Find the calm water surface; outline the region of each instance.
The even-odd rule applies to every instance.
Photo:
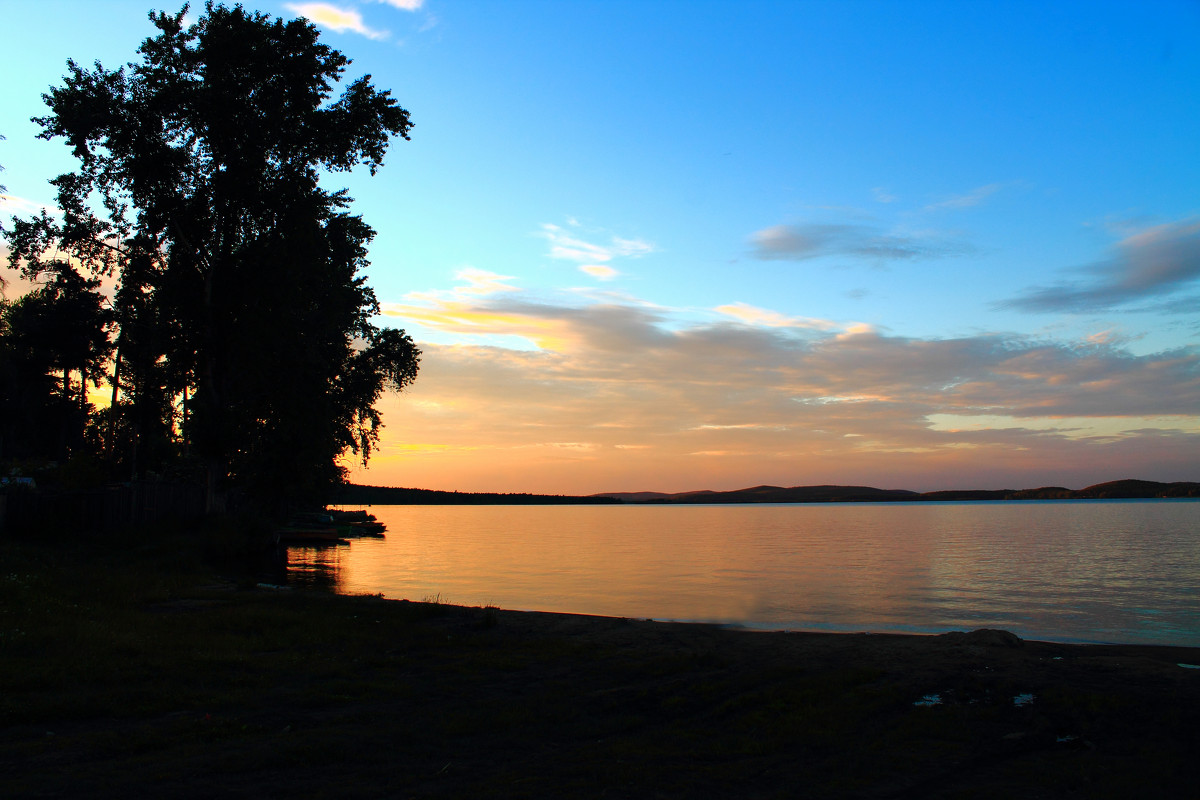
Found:
[[[339,591],[420,600],[436,597],[457,604],[645,618],[720,622],[770,629],[925,632],[997,627],[1035,639],[1200,645],[1200,501],[1040,502],[1021,503],[736,505],[687,506],[373,506],[369,510],[388,526],[386,539],[356,539],[349,547],[289,550],[291,578],[299,582],[322,576]]]

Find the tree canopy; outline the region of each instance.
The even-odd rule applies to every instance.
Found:
[[[409,138],[410,115],[365,75],[332,96],[350,60],[319,41],[317,29],[304,20],[287,21],[210,3],[196,23],[185,27],[183,14],[150,13],[158,33],[141,44],[136,61],[115,70],[69,62],[64,82],[43,95],[51,113],[37,119],[44,139],[63,138],[79,162],[77,171],[53,178],[62,215],[12,221],[10,261],[35,278],[71,265],[118,280],[109,321],[117,330],[112,366],[113,403],[94,435],[107,451],[124,453],[136,472],[169,457],[170,442],[201,461],[213,490],[232,488],[260,501],[276,503],[310,496],[341,476],[338,457],[352,452],[365,462],[377,444],[381,419],[375,405],[383,390],[400,390],[416,378],[420,353],[404,331],[375,326],[378,303],[363,274],[373,230],[351,211],[347,192],[322,188],[321,176],[363,167],[375,174],[393,137]],[[90,376],[95,362],[71,364]]]

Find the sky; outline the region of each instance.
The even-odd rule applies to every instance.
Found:
[[[424,352],[417,383],[384,401],[381,450],[351,477],[359,483],[470,491],[569,493],[848,484],[919,490],[1087,485],[1111,479],[1200,480],[1200,2],[817,2],[637,0],[332,0],[246,4],[270,15],[311,19],[326,42],[352,59],[346,78],[367,74],[413,115],[412,141],[394,141],[381,172],[330,175],[328,186],[349,188],[356,211],[376,230],[368,276],[384,309],[378,323],[408,330]],[[64,143],[36,140],[42,93],[61,82],[67,59],[118,67],[151,32],[148,2],[0,1],[0,156],[4,219],[53,202],[48,179],[75,166]]]

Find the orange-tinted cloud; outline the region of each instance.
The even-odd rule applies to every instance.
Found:
[[[322,2],[307,2],[305,3],[286,3],[285,8],[321,26],[340,33],[348,31],[365,36],[370,39],[383,39],[388,37],[388,32],[373,29],[366,26],[360,13],[352,8],[345,8]]]
[[[763,483],[871,483],[887,487],[1020,486],[1049,482],[1084,483],[1131,474],[1156,479],[1189,479],[1200,468],[1200,356],[1190,350],[1135,356],[1114,342],[1050,343],[994,334],[938,340],[889,336],[863,326],[791,318],[733,303],[704,318],[617,300],[579,304],[537,301],[501,281],[504,289],[485,294],[445,293],[389,306],[389,313],[458,338],[455,344],[423,344],[422,375],[403,397],[387,401],[383,450],[361,482],[449,489],[581,493],[614,490],[726,489]],[[522,348],[479,343],[496,334],[520,337]]]

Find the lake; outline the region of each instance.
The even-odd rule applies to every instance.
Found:
[[[385,539],[356,539],[349,547],[289,548],[289,581],[327,585],[343,593],[379,593],[392,598],[624,617],[715,622],[767,629],[932,633],[990,627],[1007,629],[1025,638],[1078,642],[1156,643],[1200,646],[1200,502],[1188,500],[745,505],[586,506],[373,506],[368,510],[388,526]]]

